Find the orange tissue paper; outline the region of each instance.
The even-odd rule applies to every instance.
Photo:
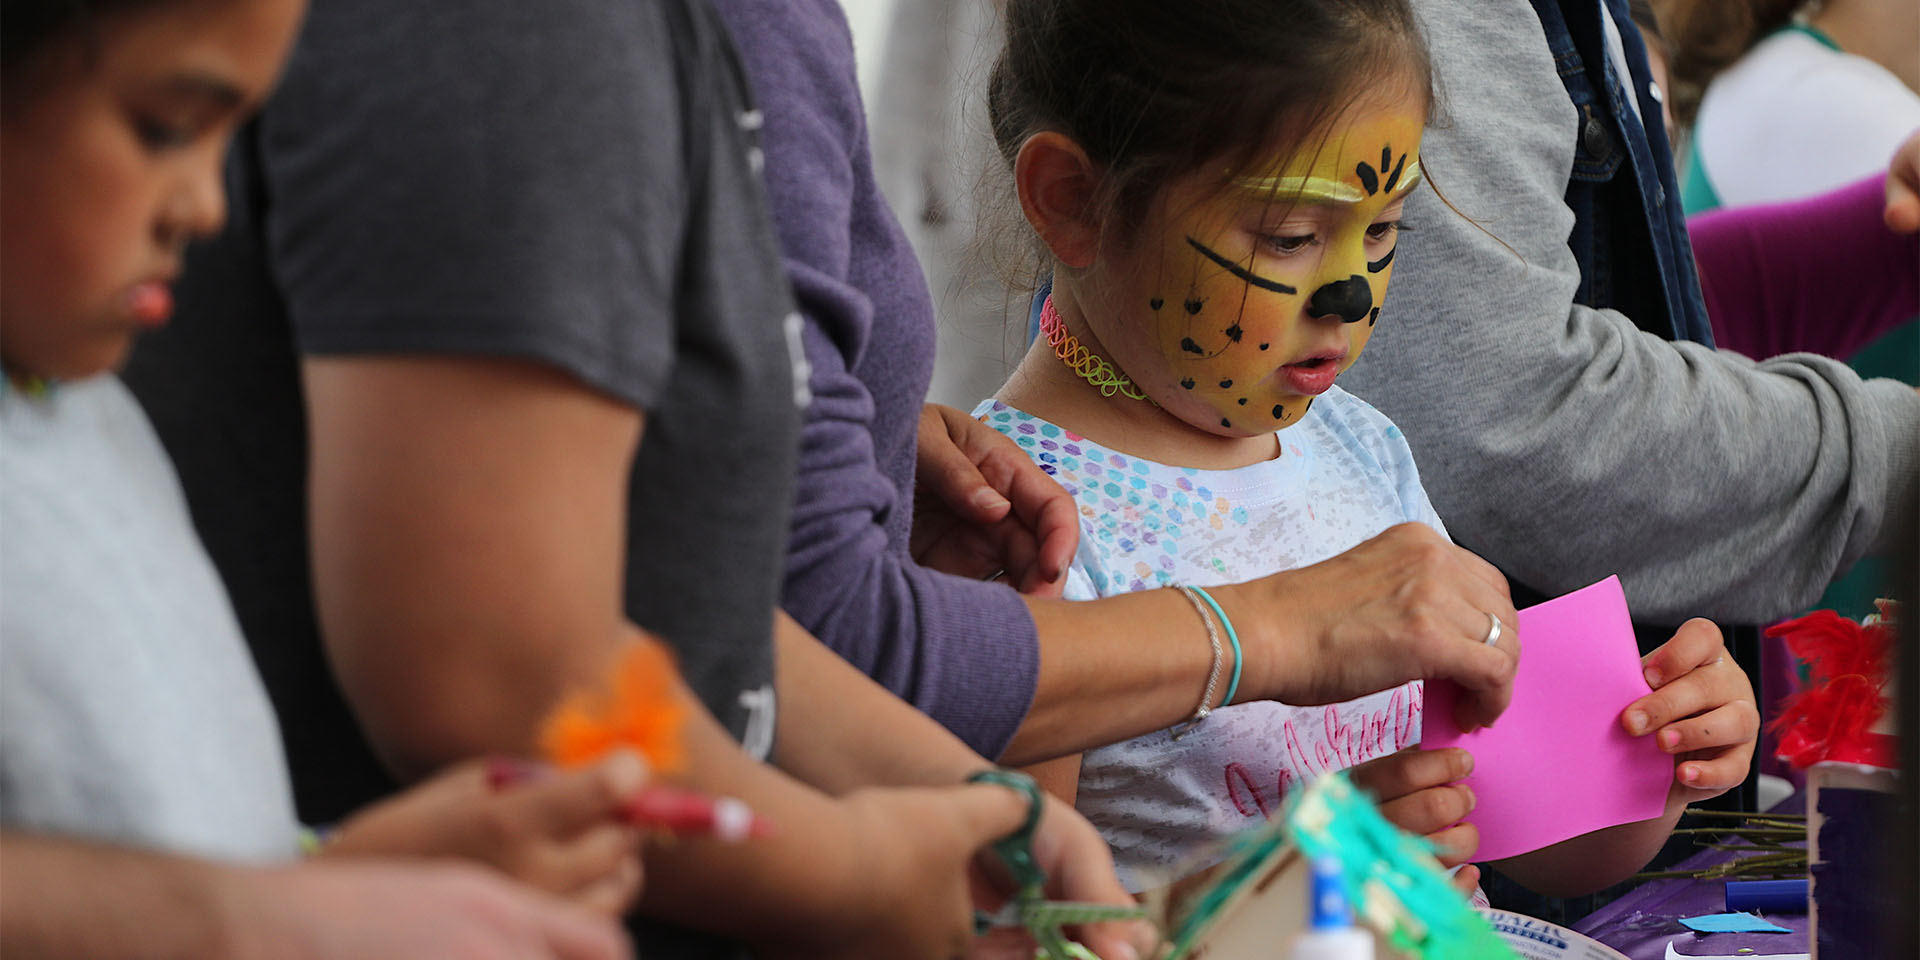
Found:
[[[548,761],[563,769],[589,765],[616,748],[625,747],[638,751],[658,773],[673,773],[685,768],[683,736],[687,708],[675,692],[676,665],[670,651],[657,641],[643,640],[629,645],[620,655],[604,689],[578,692],[566,697],[542,725],[538,742]]]

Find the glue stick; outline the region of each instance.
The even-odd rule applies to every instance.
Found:
[[[1329,856],[1313,860],[1311,892],[1312,899],[1310,928],[1294,943],[1290,960],[1375,960],[1374,941],[1372,935],[1354,925],[1353,916],[1342,885],[1340,862]]]

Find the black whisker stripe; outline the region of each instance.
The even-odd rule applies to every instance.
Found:
[[[1204,256],[1249,284],[1271,291],[1284,294],[1297,294],[1296,288],[1260,276],[1232,261],[1189,236],[1186,241]]]

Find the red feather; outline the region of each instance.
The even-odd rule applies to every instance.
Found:
[[[1863,626],[1826,609],[1768,628],[1768,637],[1783,637],[1790,651],[1809,665],[1810,684],[1787,699],[1769,728],[1780,734],[1779,756],[1800,769],[1829,758],[1843,748],[1861,746],[1885,709],[1884,694],[1895,631],[1890,621],[1897,611],[1891,603],[1880,606],[1882,616]]]

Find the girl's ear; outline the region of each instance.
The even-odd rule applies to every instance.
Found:
[[[1052,131],[1044,131],[1030,136],[1021,146],[1016,158],[1014,173],[1018,195],[1025,217],[1057,260],[1068,268],[1084,268],[1093,264],[1101,229],[1092,209],[1097,181],[1093,165],[1082,148],[1066,135]]]

